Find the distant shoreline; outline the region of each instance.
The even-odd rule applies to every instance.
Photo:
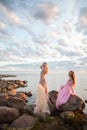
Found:
[[[11,77],[16,77],[16,75],[6,74],[0,74],[0,78]]]

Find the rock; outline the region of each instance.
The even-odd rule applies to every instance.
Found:
[[[15,83],[13,85],[14,90],[15,89],[19,88],[19,85]]]
[[[76,95],[71,95],[68,101],[66,102],[68,103],[66,103],[62,105],[61,105],[59,109],[61,110],[59,111],[74,111],[78,110],[79,111],[83,111],[84,107],[85,109],[85,104],[81,98]]]
[[[13,107],[19,110],[23,110],[25,105],[24,99],[23,101],[22,99],[15,97],[9,97],[7,100],[7,104],[9,107]]]
[[[28,115],[33,114],[35,105],[33,104],[29,105],[25,105],[23,112],[26,113],[30,114]]]
[[[7,82],[5,80],[1,80],[0,83],[0,88],[5,88],[7,86]]]
[[[22,92],[17,92],[15,96],[16,97],[17,97],[25,101],[27,100],[27,96]]]
[[[0,130],[7,130],[7,129],[9,126],[9,124],[3,123],[1,124],[0,122]]]
[[[67,112],[62,112],[60,115],[61,118],[65,120],[70,119],[75,117],[75,116],[74,112],[70,111],[65,111]]]
[[[25,128],[29,127],[29,129],[31,129],[35,123],[36,122],[36,118],[32,116],[27,115],[23,115],[19,117],[19,118],[12,122],[12,123],[10,127],[17,128]]]
[[[15,89],[11,89],[11,91],[8,91],[8,95],[11,96],[17,95],[15,94],[17,93]]]
[[[51,113],[55,112],[56,110],[56,106],[55,108],[56,104],[55,106],[56,102],[56,100],[58,92],[54,90],[52,91],[50,91],[49,94],[49,101],[48,102]]]
[[[65,123],[71,125],[73,128],[78,129],[82,129],[82,125],[83,126],[85,122],[85,118],[84,114],[77,112],[79,111],[74,112],[70,111],[65,111],[66,112],[62,112],[60,115],[60,116],[64,121]]]
[[[32,95],[31,91],[27,92],[24,93],[29,97],[33,96]]]
[[[26,87],[26,85],[27,81],[15,80],[0,80],[0,92],[8,92],[9,90],[16,89],[20,87]]]
[[[0,108],[0,123],[10,123],[16,119],[17,119],[17,118],[19,115],[19,111],[17,109],[9,107],[3,107],[5,106],[1,107]]]
[[[87,103],[87,100],[85,100],[85,103]]]
[[[6,88],[7,90],[8,91],[13,89],[13,84],[11,84],[9,83]]]
[[[68,102],[60,106],[59,110],[62,111],[74,111],[78,110],[82,111],[85,107],[85,104],[81,98],[76,95],[71,95],[68,101],[66,101]],[[53,91],[49,92],[49,103],[48,101],[51,112],[55,112],[56,109],[55,106],[57,95],[57,91]]]
[[[87,130],[87,122],[85,125],[84,123],[83,130]]]
[[[7,104],[8,94],[4,93],[0,93],[0,106],[7,106]]]
[[[18,86],[25,87],[25,85],[27,81],[15,80],[15,83],[18,84],[20,85]]]
[[[83,130],[87,130],[87,114],[85,114],[85,124],[83,126]]]

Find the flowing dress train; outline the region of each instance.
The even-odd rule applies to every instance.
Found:
[[[48,105],[48,101],[49,97],[48,99],[48,93],[47,95],[45,91],[45,87],[43,87],[39,82],[38,87],[37,94],[36,103],[35,101],[36,107],[34,109],[34,113],[45,113],[50,114],[50,110]]]
[[[57,96],[56,103],[56,108],[59,109],[59,107],[63,104],[65,104],[68,100],[70,96],[71,95],[75,95],[75,91],[73,89],[73,85],[72,81],[68,80],[65,85],[62,85]]]

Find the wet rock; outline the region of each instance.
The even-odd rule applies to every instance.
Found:
[[[31,91],[27,92],[23,92],[29,97],[33,96],[32,95]]]

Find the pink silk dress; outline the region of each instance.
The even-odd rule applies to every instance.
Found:
[[[65,104],[68,100],[70,96],[71,95],[75,95],[75,93],[73,89],[73,82],[69,80],[68,80],[65,85],[62,85],[57,96],[56,103],[56,108],[59,109],[59,107],[63,104]]]

